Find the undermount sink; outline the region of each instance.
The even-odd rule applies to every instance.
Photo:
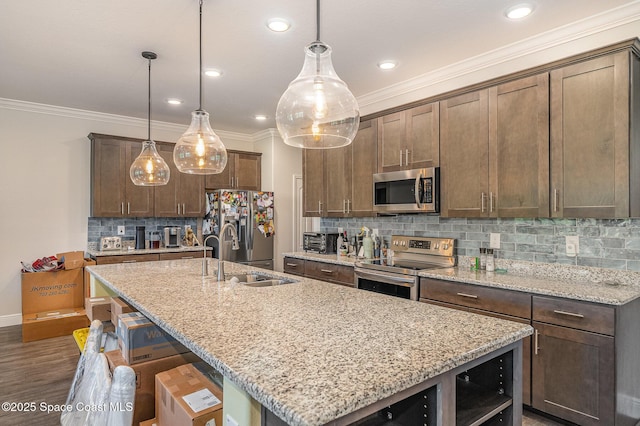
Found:
[[[227,281],[236,281],[246,286],[253,287],[263,287],[293,283],[297,281],[284,278],[278,278],[270,276],[265,274],[252,272],[254,273],[238,274],[228,274],[224,276]]]

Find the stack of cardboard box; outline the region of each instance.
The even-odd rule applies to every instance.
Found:
[[[94,264],[96,262],[84,258],[84,252],[78,251],[57,254],[58,259],[64,258],[64,269],[51,272],[28,272],[22,273],[22,340],[26,342],[67,335],[71,335],[74,330],[88,326],[89,322],[84,307],[84,266]]]

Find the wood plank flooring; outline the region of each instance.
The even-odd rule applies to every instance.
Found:
[[[22,344],[21,325],[8,327],[0,328],[0,402],[35,402],[38,408],[35,413],[4,412],[0,409],[0,426],[18,426],[29,425],[39,426],[60,425],[60,412],[48,414],[39,410],[41,403],[52,404],[65,404],[79,357],[79,351],[76,343],[72,336],[66,336]],[[523,426],[557,426],[562,425],[532,412],[525,411]]]

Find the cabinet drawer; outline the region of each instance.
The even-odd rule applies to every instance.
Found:
[[[613,336],[615,327],[615,310],[613,307],[571,300],[537,296],[533,296],[533,320],[597,333],[609,335]]]
[[[170,260],[189,259],[202,258],[203,254],[201,252],[194,251],[190,252],[183,252],[161,253],[159,255],[159,260]],[[211,257],[210,254],[212,252],[208,252],[208,257]]]
[[[491,288],[468,284],[424,278],[420,280],[420,297],[469,307],[523,318],[531,318],[531,296],[528,294],[514,291]]]
[[[352,285],[354,282],[354,272],[353,267],[345,266],[322,262],[310,261],[305,261],[305,276],[325,281],[341,283]]]
[[[305,261],[302,259],[293,258],[289,257],[284,257],[284,272],[287,273],[297,275],[304,275],[304,267]]]
[[[155,261],[159,260],[159,254],[141,254],[139,255],[125,255],[103,256],[96,257],[96,264],[101,265],[107,264],[128,263],[144,262],[151,261]]]

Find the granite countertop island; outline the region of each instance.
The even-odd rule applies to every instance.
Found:
[[[104,256],[114,256],[152,254],[188,252],[203,252],[203,246],[180,246],[178,247],[169,247],[141,249],[135,249],[109,250],[104,251],[96,250],[87,250],[87,253],[93,258]],[[207,250],[211,250],[213,249],[207,245]]]
[[[382,400],[518,341],[532,333],[532,327],[522,324],[387,296],[300,277],[268,271],[269,275],[298,280],[294,283],[267,287],[251,287],[231,281],[217,282],[214,275],[218,260],[210,259],[209,277],[201,277],[201,260],[185,260],[91,266],[86,268],[92,275],[129,302],[265,407],[290,425],[322,425]],[[256,268],[225,262],[226,274],[243,273]]]

